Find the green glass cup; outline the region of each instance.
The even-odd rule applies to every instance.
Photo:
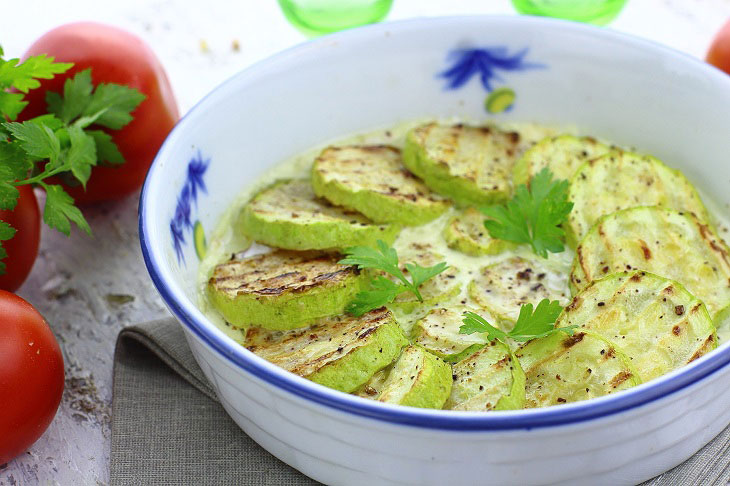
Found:
[[[522,14],[554,17],[564,19],[601,25],[606,25],[616,17],[624,6],[627,0],[512,0],[514,8]]]
[[[307,36],[317,36],[362,25],[379,22],[385,18],[391,8],[393,0],[277,0],[284,14],[290,23]]]

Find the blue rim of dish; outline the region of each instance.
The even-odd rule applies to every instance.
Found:
[[[202,99],[181,119],[163,144],[148,172],[141,194],[139,208],[139,231],[142,254],[153,283],[175,317],[191,332],[225,359],[254,376],[297,396],[339,411],[391,423],[433,429],[460,431],[506,431],[561,426],[605,418],[667,397],[710,376],[730,364],[730,349],[712,353],[672,374],[615,395],[578,403],[533,410],[483,413],[459,413],[389,406],[331,390],[280,370],[278,373],[258,364],[251,353],[230,338],[208,332],[204,323],[198,321],[185,306],[195,309],[193,302],[180,303],[164,282],[148,241],[146,227],[146,211],[149,185],[165,147],[188,115],[195,112],[210,97],[243,73],[297,52],[300,48],[314,43],[329,42],[334,38],[342,40],[372,30],[386,31],[394,25],[409,24],[413,25],[460,21],[465,22],[487,22],[497,19],[503,22],[546,24],[559,24],[564,28],[606,37],[614,41],[628,41],[649,46],[683,58],[687,61],[703,65],[703,69],[725,75],[718,70],[691,56],[654,42],[625,34],[576,23],[548,18],[509,16],[462,16],[417,19],[371,25],[331,35],[289,48],[253,65],[221,84]]]

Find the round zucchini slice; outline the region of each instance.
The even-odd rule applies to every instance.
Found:
[[[316,195],[325,198],[333,204],[358,211],[377,223],[396,223],[404,225],[421,225],[438,217],[450,206],[449,202],[441,196],[433,192],[403,166],[399,149],[384,145],[358,146],[328,147],[315,160],[312,170],[312,186]]]
[[[451,366],[447,363],[419,346],[410,345],[404,349],[400,357],[394,364],[383,385],[378,400],[383,402],[421,408],[441,409],[451,393],[452,381]]]
[[[577,170],[571,181],[568,198],[574,205],[565,224],[567,242],[574,248],[600,217],[622,209],[643,206],[661,206],[666,208],[693,212],[701,221],[709,221],[707,212],[695,189],[681,172],[669,168],[656,158],[627,152],[612,152],[587,162]]]
[[[577,247],[570,278],[571,287],[575,291],[583,289],[591,282],[612,273],[640,269],[679,282],[693,295],[704,302],[714,322],[722,311],[730,306],[730,259],[727,246],[708,225],[702,222],[690,213],[655,207],[640,207],[619,211],[601,218]]]
[[[590,399],[610,394],[638,385],[641,381],[630,360],[617,346],[600,336],[586,331],[582,330],[570,336],[560,332],[528,342],[515,353],[526,375],[525,396],[525,408],[536,408]]]
[[[460,334],[459,330],[463,323],[463,312],[468,311],[478,311],[466,306],[453,306],[448,308],[442,307],[433,309],[416,323],[413,329],[413,341],[448,362],[454,363],[462,360],[485,345],[487,341],[484,335],[479,333],[467,334]]]
[[[520,364],[506,345],[495,340],[465,359],[454,365],[452,369],[453,377],[453,383],[450,396],[446,403],[445,408],[454,410],[473,411],[506,410],[523,408],[525,396],[525,376]]]
[[[391,244],[401,228],[397,225],[387,224],[377,225],[358,212],[333,206],[326,201],[316,197],[309,182],[305,180],[283,180],[275,183],[258,193],[242,210],[239,220],[240,228],[245,235],[258,242],[274,247],[297,250],[324,249],[339,249],[356,245],[374,245],[378,238]]]
[[[461,205],[484,206],[502,202],[510,198],[511,190],[512,169],[519,149],[520,135],[516,132],[506,132],[494,127],[474,127],[461,124],[451,125],[442,125],[435,123],[428,123],[414,129],[407,134],[403,155],[403,162],[408,169],[422,179],[432,190],[449,197]]]
[[[643,382],[648,381],[699,358],[717,346],[715,327],[703,303],[688,292],[679,283],[642,271],[613,274],[595,281],[576,296],[556,322],[557,327],[576,325],[602,336],[615,344],[628,356]]]
[[[445,271],[428,280],[420,286],[419,290],[424,302],[419,302],[416,296],[410,292],[405,292],[401,294],[388,306],[397,309],[402,312],[408,313],[413,312],[420,308],[433,306],[443,302],[458,294],[462,288],[458,278],[461,272],[458,268],[450,265]],[[400,262],[417,264],[423,267],[429,267],[444,261],[443,256],[434,252],[430,244],[413,242],[398,252]],[[401,265],[401,269],[408,278],[409,276],[407,269]],[[385,275],[392,280],[398,282],[393,276]]]
[[[374,374],[391,364],[400,354],[402,348],[408,345],[408,340],[389,311],[383,307],[359,317],[339,316],[323,319],[311,327],[287,331],[271,331],[260,328],[248,328],[245,344],[248,350],[286,370],[328,387],[348,393],[358,390],[372,378]]]
[[[228,322],[239,327],[255,326],[275,330],[283,330],[306,326],[321,318],[343,313],[356,294],[367,286],[368,277],[354,267],[337,264],[340,256],[315,252],[298,252],[279,250],[274,252],[241,259],[235,258],[216,267],[208,283],[207,290],[209,299]]]
[[[479,274],[469,285],[469,292],[472,299],[480,306],[486,309],[498,319],[507,329],[511,328],[518,318],[521,306],[530,302],[536,306],[542,299],[559,300],[563,306],[568,303],[570,293],[564,276],[536,260],[529,260],[519,257],[513,257],[482,268]]]
[[[478,210],[474,208],[467,208],[467,209],[453,217],[444,229],[443,236],[448,246],[453,249],[472,256],[494,255],[502,252],[514,247],[513,243],[498,239],[492,238],[484,225],[485,216]]]
[[[528,184],[533,177],[544,168],[548,168],[553,173],[554,179],[561,179],[570,180],[578,168],[587,161],[598,157],[608,152],[611,148],[590,137],[577,137],[570,135],[560,135],[545,138],[526,151],[516,163],[513,170],[513,179],[515,186],[521,184]]]

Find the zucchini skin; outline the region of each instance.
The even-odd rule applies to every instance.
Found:
[[[525,374],[519,362],[507,345],[495,340],[489,343],[465,359],[452,366],[454,381],[451,394],[444,408],[453,410],[472,411],[508,410],[519,409],[523,407],[525,399]]]
[[[573,249],[601,216],[623,209],[644,206],[659,206],[677,210],[693,212],[701,221],[709,221],[709,215],[696,190],[680,171],[669,168],[661,161],[651,156],[619,151],[613,151],[595,159],[589,160],[578,169],[571,180],[568,199],[575,205],[564,225],[566,232],[566,241]]]
[[[678,282],[693,295],[704,302],[714,322],[725,313],[730,305],[730,250],[709,225],[701,221],[691,213],[656,207],[638,207],[623,210],[604,216],[595,224],[577,247],[570,275],[571,291],[575,294],[593,281],[612,273],[640,269]]]
[[[506,241],[492,238],[482,222],[487,218],[481,212],[474,208],[468,208],[461,213],[454,216],[447,224],[444,228],[442,235],[449,248],[471,256],[495,255],[516,247],[516,244]]]
[[[515,132],[503,132],[493,127],[471,127],[461,124],[446,126],[435,123],[430,123],[413,129],[407,134],[403,154],[403,163],[413,173],[422,179],[431,189],[454,200],[458,205],[482,207],[506,201],[512,193],[511,181],[512,169],[517,153],[520,136]],[[465,155],[458,153],[460,141],[468,137],[480,147],[474,153]],[[429,137],[444,137],[445,141],[439,140],[428,147]]]
[[[372,337],[366,345],[357,348],[343,357],[321,368],[307,377],[310,381],[347,393],[355,392],[365,384],[378,371],[391,364],[400,353],[402,348],[408,345],[408,340],[397,323],[394,321],[383,325],[373,332]]]
[[[651,380],[672,370],[683,366],[716,348],[718,342],[715,327],[704,304],[692,295],[680,283],[643,271],[635,271],[612,274],[595,281],[575,296],[556,322],[556,328],[576,325],[599,335],[611,342],[628,356],[643,382]]]
[[[400,355],[401,349],[409,344],[407,338],[391,313],[386,308],[379,308],[359,317],[345,316],[335,316],[323,319],[311,326],[288,331],[271,331],[260,328],[251,328],[247,330],[245,347],[255,354],[288,371],[328,387],[348,393],[358,390],[379,371],[388,366]]]
[[[557,136],[546,137],[525,152],[515,164],[513,171],[513,181],[515,186],[522,184],[529,184],[530,180],[541,170],[546,167],[551,170],[555,179],[561,179],[570,180],[580,166],[588,160],[595,158],[609,152],[612,148],[591,137],[579,137],[565,134]]]
[[[449,364],[419,346],[411,345],[405,348],[389,373],[378,400],[384,402],[419,408],[441,409],[449,396],[452,388],[452,372]]]
[[[460,334],[459,330],[463,322],[463,312],[468,311],[478,312],[478,310],[462,305],[434,308],[414,325],[412,333],[413,342],[419,345],[447,362],[454,363],[459,362],[480,349],[487,343],[486,338],[477,333],[471,334]]]
[[[206,288],[208,298],[227,321],[238,327],[256,326],[272,330],[287,330],[309,325],[321,318],[344,313],[347,306],[354,298],[356,294],[367,287],[369,277],[355,268],[336,264],[339,256],[311,253],[299,253],[284,251],[278,251],[252,257],[242,260],[232,260],[216,267]],[[320,269],[313,275],[307,275],[313,265]]]
[[[389,224],[377,225],[359,214],[335,208],[320,200],[315,199],[307,181],[283,180],[275,183],[261,191],[244,207],[239,216],[238,223],[241,232],[255,241],[274,247],[295,250],[325,250],[340,249],[357,245],[374,246],[379,238],[391,245],[400,230],[400,225]],[[311,211],[316,217],[326,214],[334,213],[336,215],[323,220],[306,222],[306,218],[291,218],[292,211],[280,206],[278,214],[262,209],[258,203],[264,198],[271,195],[272,190],[290,194],[296,191],[304,193],[303,198],[307,204],[315,206]]]
[[[402,166],[399,149],[387,146],[349,146],[327,148],[315,161],[312,170],[311,181],[315,194],[328,200],[333,204],[346,207],[358,211],[377,223],[395,223],[406,226],[417,226],[428,222],[438,217],[446,211],[450,205],[448,201],[433,193]],[[357,188],[330,175],[338,170],[338,164],[334,162],[328,163],[333,151],[340,153],[345,151],[384,152],[381,157],[369,158],[361,162],[375,165],[379,170],[378,176],[385,181],[370,188]],[[364,174],[356,169],[350,169],[349,174],[350,178],[357,178],[356,185],[363,185]],[[347,163],[355,161],[356,154],[339,162],[341,173],[347,174]],[[371,166],[368,171],[374,171]]]
[[[641,380],[630,360],[616,345],[597,334],[582,329],[571,336],[559,332],[527,342],[515,353],[524,370],[526,378],[525,391],[525,408],[533,408],[563,404],[608,395],[640,384]]]

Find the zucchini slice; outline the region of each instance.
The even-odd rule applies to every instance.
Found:
[[[328,200],[333,204],[358,211],[377,223],[397,223],[405,225],[421,225],[438,217],[450,206],[449,202],[441,196],[433,192],[403,166],[399,149],[385,145],[357,146],[328,147],[316,158],[312,170],[312,184],[315,194]]]
[[[612,148],[590,137],[577,137],[570,135],[560,135],[545,138],[526,151],[515,164],[513,171],[513,179],[515,186],[521,184],[528,184],[533,177],[544,168],[548,168],[553,174],[555,179],[561,179],[570,180],[578,168],[587,161],[598,157],[608,152]]]
[[[216,267],[208,283],[207,290],[210,300],[227,321],[238,327],[256,326],[274,330],[283,330],[306,326],[321,318],[343,313],[346,307],[358,292],[365,288],[368,278],[355,267],[337,264],[340,256],[316,252],[298,252],[280,250],[243,259],[235,258]]]
[[[383,402],[421,408],[441,409],[451,392],[452,382],[451,366],[436,356],[418,346],[410,345],[404,349],[401,355],[392,368],[382,387],[378,400]]]
[[[443,231],[443,236],[449,248],[459,251],[468,255],[475,256],[492,255],[500,253],[515,246],[513,243],[498,239],[492,238],[484,225],[485,216],[478,210],[474,208],[468,208],[453,217],[445,227]]]
[[[409,313],[421,308],[438,304],[458,294],[462,288],[458,278],[461,272],[458,268],[450,265],[445,271],[430,279],[420,286],[419,290],[423,298],[424,302],[419,302],[416,296],[410,292],[405,292],[399,295],[389,307],[397,308],[399,311]],[[444,261],[444,257],[434,252],[431,244],[413,242],[403,249],[398,251],[399,261],[404,263],[414,263],[424,267],[429,267]],[[406,268],[401,265],[401,269],[408,278],[409,274]],[[394,281],[398,282],[393,276],[383,274]]]
[[[641,380],[631,364],[631,360],[616,346],[599,335],[582,330],[570,336],[560,332],[528,342],[515,353],[526,375],[525,400],[525,408],[535,408],[585,400],[614,393],[640,384]]]
[[[506,345],[495,340],[465,359],[453,366],[453,384],[450,396],[446,403],[445,408],[454,410],[479,411],[519,409],[523,407],[525,398],[525,375],[520,364]]]
[[[679,283],[642,271],[613,274],[594,282],[578,294],[557,320],[556,327],[577,325],[602,336],[615,344],[629,357],[644,383],[696,359],[718,346],[715,327],[703,303],[687,292]]]
[[[623,209],[642,206],[658,206],[692,212],[702,221],[709,221],[707,212],[695,189],[682,173],[666,166],[656,158],[627,152],[613,152],[587,162],[577,170],[571,181],[568,198],[574,205],[565,224],[567,241],[571,247],[575,247],[598,219],[602,216]]]
[[[713,320],[730,305],[730,259],[727,247],[711,228],[690,213],[655,207],[640,207],[619,211],[601,218],[577,247],[570,278],[571,287],[574,291],[583,289],[592,281],[613,273],[638,269],[660,275],[680,283],[693,295],[704,302]]]
[[[530,303],[536,306],[542,299],[559,300],[563,306],[569,301],[570,292],[564,276],[536,260],[529,260],[519,257],[513,257],[485,267],[480,270],[479,275],[469,284],[469,292],[472,299],[480,306],[486,309],[492,314],[509,330],[516,321],[522,305]]]
[[[467,334],[460,334],[459,330],[463,323],[463,312],[468,311],[478,311],[466,306],[452,306],[447,308],[443,307],[433,309],[415,324],[413,331],[413,339],[416,344],[420,345],[446,361],[453,363],[460,361],[485,345],[487,341],[484,335],[479,333]]]
[[[340,316],[324,319],[311,327],[287,331],[270,331],[260,328],[249,328],[246,337],[246,346],[248,350],[286,370],[328,387],[349,393],[357,390],[370,380],[375,373],[391,364],[399,355],[402,348],[408,345],[408,340],[389,311],[381,307],[360,317]]]
[[[377,372],[361,387],[357,390],[354,394],[363,398],[377,400],[389,375],[389,374],[393,367],[393,363]]]
[[[422,179],[432,190],[449,197],[461,205],[484,206],[506,201],[511,193],[512,168],[517,155],[520,136],[517,132],[506,132],[494,127],[477,127],[460,124],[452,125],[442,125],[435,123],[428,123],[414,129],[407,134],[403,155],[403,161],[407,168]]]
[[[324,249],[338,249],[355,245],[374,245],[378,238],[391,244],[400,230],[400,226],[389,224],[378,225],[357,212],[333,206],[323,199],[317,199],[308,180],[281,180],[260,191],[242,210],[239,220],[240,228],[245,235],[258,242],[274,247],[297,250]]]

